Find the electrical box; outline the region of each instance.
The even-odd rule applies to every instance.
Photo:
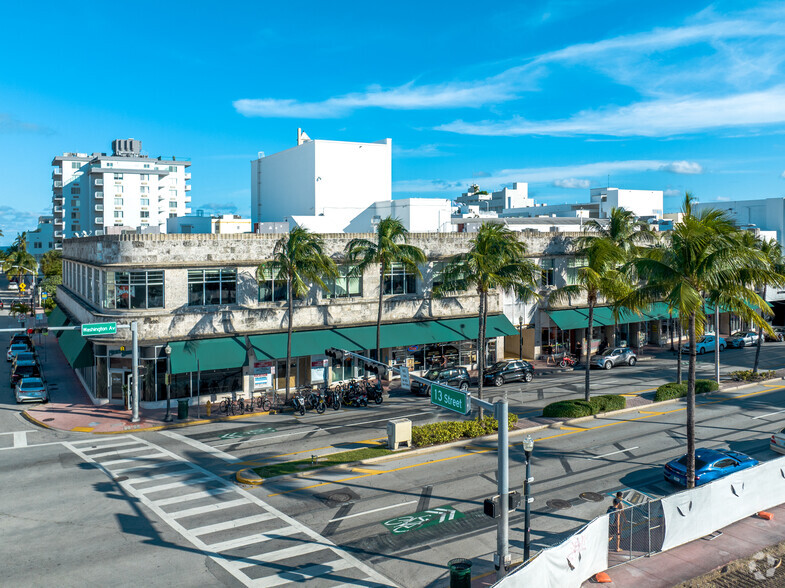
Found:
[[[403,418],[389,420],[387,424],[388,448],[394,450],[398,449],[401,445],[405,444],[407,447],[411,447],[412,431],[412,424],[410,419]]]

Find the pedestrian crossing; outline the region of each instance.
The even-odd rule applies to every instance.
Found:
[[[137,499],[195,547],[213,559],[244,586],[271,588],[293,584],[330,588],[340,586],[369,587],[395,586],[392,582],[327,539],[243,489],[157,445],[134,436],[124,436],[122,440],[111,438],[101,438],[63,443],[72,451],[88,462],[95,464],[117,483],[129,495]]]

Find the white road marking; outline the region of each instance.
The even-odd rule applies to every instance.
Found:
[[[267,513],[226,521],[188,530],[192,533],[197,536],[236,528],[262,522],[274,518],[274,515]]]
[[[206,477],[200,477],[202,478],[197,478],[162,484],[137,490],[144,494],[149,494],[180,487],[208,482],[214,479]]]
[[[785,412],[785,409],[781,410],[780,410],[762,415],[752,417],[752,419],[760,419],[777,414],[779,414]]]
[[[165,499],[157,500],[152,500],[153,504],[159,507],[206,498],[210,498],[222,494],[228,493],[233,491],[232,489],[224,486],[225,487],[219,487],[182,496],[176,496]]]
[[[240,547],[261,543],[281,537],[293,535],[299,532],[296,528],[290,527],[279,529],[265,533],[259,533],[243,537],[237,538],[214,544],[210,544],[209,548],[217,552],[221,552]]]
[[[143,446],[138,441],[132,440],[117,440],[110,443],[102,443],[94,447],[84,449],[85,453],[94,450],[101,450],[112,447],[116,447],[132,445],[138,445]],[[95,455],[93,454],[88,454],[89,455]]]
[[[102,451],[98,453],[93,453],[87,454],[92,458],[102,457],[110,455],[117,455],[131,453],[137,451],[146,450],[150,449],[143,445],[138,445],[133,447],[122,449],[112,449],[108,451]]]
[[[330,519],[329,523],[330,522],[342,520],[352,518],[369,514],[381,511],[399,507],[406,505],[412,504],[418,502],[418,500],[413,500],[402,503],[378,508],[367,511]]]
[[[130,484],[139,484],[163,479],[189,475],[195,473],[189,468],[185,469],[180,469],[170,472],[166,472],[145,477],[139,477],[126,481]],[[141,492],[145,492],[146,490],[141,490]]]
[[[218,510],[228,509],[237,506],[251,504],[248,500],[243,498],[235,500],[217,503],[171,513],[167,513],[167,516],[176,519],[185,518]]]
[[[587,459],[600,459],[606,457],[607,457],[621,453],[634,450],[640,448],[637,446],[635,447],[630,448],[626,449],[623,449],[609,453],[598,456],[595,456],[587,457]]]
[[[18,446],[12,446],[0,448],[0,451],[9,450],[19,449],[24,448],[30,448],[46,446],[55,445],[62,445],[62,442],[50,442],[48,443],[43,443],[30,445]]]
[[[345,560],[336,560],[331,562],[322,564],[317,564],[302,569],[282,572],[275,576],[267,576],[254,581],[251,585],[255,587],[266,588],[271,588],[285,584],[299,583],[331,573],[340,571],[351,567],[351,564]],[[366,581],[359,581],[350,585],[355,586],[393,586],[389,582],[381,584],[379,583],[369,583]]]
[[[26,434],[34,431],[31,430],[25,430],[21,431],[7,432],[0,433],[2,435],[12,435],[13,437],[14,447],[23,447],[27,446]]]
[[[103,466],[109,466],[118,464],[122,463],[133,462],[161,457],[165,457],[164,453],[157,452],[149,454],[114,460],[103,462],[99,462]],[[152,464],[155,465],[161,465],[159,464]]]
[[[243,440],[238,440],[227,443],[213,445],[212,447],[217,447],[241,444],[250,441],[267,440],[281,438],[298,435],[303,435],[318,431],[328,431],[334,429],[353,427],[380,422],[386,422],[390,420],[390,416],[388,418],[365,421],[354,423],[350,423],[328,427],[316,427],[312,429],[298,431],[279,435],[250,437]],[[432,414],[436,411],[423,411],[421,412],[398,416],[394,418],[405,418],[427,414]]]
[[[241,461],[240,459],[220,450],[215,447],[190,438],[190,437],[169,431],[160,431],[159,434],[163,435],[176,440],[187,444],[205,453],[212,455],[229,463],[235,463]]]

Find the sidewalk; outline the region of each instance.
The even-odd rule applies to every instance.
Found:
[[[785,536],[785,504],[767,510],[775,517],[770,522],[754,516],[737,522],[721,530],[722,534],[715,539],[702,538],[651,557],[644,557],[608,570],[612,583],[601,584],[610,588],[668,588],[698,577],[742,558],[746,558],[782,541]],[[751,586],[762,585],[753,574],[766,562],[762,562],[755,570],[748,568],[746,575],[743,570],[736,573],[732,582],[717,585]],[[582,584],[585,588],[599,585],[590,580]]]

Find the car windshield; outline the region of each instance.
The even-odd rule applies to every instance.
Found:
[[[33,365],[20,365],[22,366],[17,366],[15,373],[18,374],[31,374],[35,371],[35,366]]]
[[[501,361],[503,362],[498,362],[491,366],[490,370],[499,370],[505,368],[508,364],[507,362]]]
[[[709,463],[704,460],[699,458],[696,455],[695,462],[695,467],[696,471],[705,468]],[[679,459],[678,463],[686,467],[687,465],[687,457],[686,455]]]
[[[16,354],[17,361],[35,360],[34,359],[33,353],[25,351],[21,351],[17,353]]]
[[[23,351],[27,349],[26,345],[22,344],[15,344],[11,346],[11,351],[17,351],[15,352]]]
[[[732,337],[743,337],[747,334],[746,333],[738,331],[731,334]]]
[[[22,390],[29,389],[40,389],[43,385],[42,379],[36,378],[29,378],[22,380],[21,386],[20,386]]]
[[[424,378],[431,380],[436,380],[438,379],[441,372],[441,370],[436,370],[433,369],[429,370],[425,373]]]
[[[606,349],[602,354],[603,356],[607,356],[611,355],[614,351],[614,349]]]

